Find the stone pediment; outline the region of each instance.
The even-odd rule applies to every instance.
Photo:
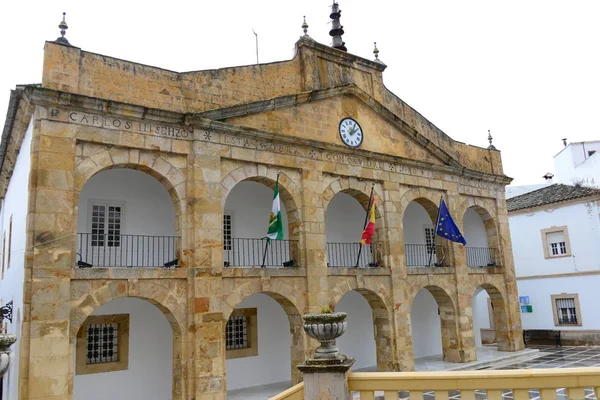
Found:
[[[195,116],[222,122],[240,127],[253,129],[295,138],[299,141],[306,141],[311,143],[320,142],[344,146],[339,135],[339,123],[342,118],[350,117],[359,122],[364,135],[364,140],[357,152],[365,151],[413,160],[435,165],[462,166],[454,158],[411,127],[365,92],[353,85],[309,92],[200,113]]]

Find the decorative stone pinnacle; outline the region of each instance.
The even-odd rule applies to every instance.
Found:
[[[309,26],[306,21],[306,16],[302,17],[304,18],[303,25],[302,23],[302,28],[304,32],[304,36],[308,36],[307,34],[307,30]]]
[[[345,44],[342,40],[342,36],[344,33],[343,27],[340,22],[341,11],[338,4],[334,0],[331,8],[331,12],[330,17],[332,20],[332,28],[329,33],[332,38],[332,47],[343,51],[347,51]]]
[[[376,42],[374,42],[374,48],[373,53],[375,57],[376,61],[378,58],[379,51],[377,47]]]
[[[63,18],[61,22],[58,26],[60,30],[61,35],[62,36],[58,38],[57,37],[56,42],[65,44],[69,45],[70,44],[66,38],[65,35],[68,28],[68,26],[66,22],[66,12],[63,12]]]
[[[492,131],[488,130],[488,137],[487,139],[489,143],[488,149],[495,149],[495,147],[492,143],[493,137],[491,136],[491,132]]]

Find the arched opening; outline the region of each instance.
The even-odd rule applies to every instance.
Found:
[[[435,230],[434,226],[436,222],[438,212],[438,208],[434,203],[427,199],[423,198],[419,198],[410,202],[404,211],[403,220],[403,229],[405,245],[405,258],[407,267],[447,266],[450,261],[448,255],[446,240],[441,241],[436,238]]]
[[[489,284],[484,284],[477,287],[474,293],[471,301],[473,318],[473,326],[475,342],[476,347],[481,348],[487,345],[496,344],[497,350],[502,351],[510,351],[509,340],[509,334],[506,305],[503,297],[500,291],[495,287]]]
[[[442,288],[435,286],[428,286],[418,291],[411,306],[411,332],[415,362],[415,368],[419,368],[419,360],[440,360],[452,362],[460,362],[460,355],[457,348],[458,342],[458,335],[455,309],[451,298]]]
[[[235,307],[229,316],[225,332],[227,389],[229,399],[244,399],[251,395],[262,395],[269,397],[283,391],[299,381],[299,374],[295,367],[303,360],[301,316],[292,303],[281,295],[266,292],[252,294]]]
[[[335,307],[335,312],[347,312],[348,330],[337,340],[337,344],[342,354],[346,354],[356,359],[353,370],[368,371],[393,371],[392,348],[392,335],[388,310],[380,297],[375,293],[367,289],[358,289],[349,291],[342,296]]]
[[[79,329],[73,344],[75,363],[73,383],[73,400],[101,400],[109,398],[122,398],[160,400],[169,398],[179,399],[180,395],[174,391],[173,383],[176,375],[173,363],[174,345],[179,334],[160,309],[148,301],[130,296],[112,300],[98,308],[86,319]]]
[[[479,206],[470,206],[465,212],[463,218],[463,234],[467,242],[466,250],[467,262],[467,266],[472,267],[493,267],[499,264],[497,252],[495,226],[493,219],[485,209]]]
[[[379,265],[383,259],[381,247],[377,240],[378,234],[381,229],[381,224],[376,222],[376,231],[371,240],[372,244],[361,245],[360,243],[366,220],[369,203],[369,196],[357,190],[348,190],[339,192],[333,196],[327,206],[325,219],[327,250],[327,267],[374,267]],[[379,215],[376,210],[376,218],[379,219]]]
[[[79,194],[77,213],[77,265],[82,268],[89,267],[175,267],[179,265],[181,243],[178,216],[174,204],[178,204],[173,191],[169,191],[154,177],[138,170],[126,168],[115,168],[101,171],[93,176],[87,181]]]
[[[266,237],[268,230],[274,195],[275,182],[268,178],[257,178],[238,182],[228,194],[224,205],[223,224],[223,253],[225,267],[296,267],[299,260],[298,245],[299,234],[298,229],[299,224],[298,209],[293,198],[283,185],[279,183],[280,208],[283,224],[283,239],[267,241]]]
[[[342,354],[347,354],[356,360],[352,368],[354,371],[377,371],[377,360],[375,336],[373,322],[373,313],[371,307],[364,297],[358,292],[351,290],[346,293],[340,300],[335,308],[335,312],[344,312],[348,314],[346,319],[348,323],[348,330],[336,341],[339,349]]]

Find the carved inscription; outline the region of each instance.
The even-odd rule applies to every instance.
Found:
[[[193,137],[193,128],[158,124],[131,120],[106,116],[102,116],[83,112],[71,111],[69,114],[69,122],[79,124],[94,126],[102,128],[123,130],[149,134],[172,138],[187,139]]]

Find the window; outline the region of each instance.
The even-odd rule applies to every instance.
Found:
[[[89,316],[81,327],[77,337],[76,360],[76,374],[86,374],[125,370],[128,368],[129,317],[128,314],[118,314],[114,315],[107,315]]]
[[[106,324],[91,324],[87,326],[87,344],[86,363],[89,364],[112,362],[118,361],[118,337],[119,323],[108,323]]]
[[[586,153],[588,153],[588,157],[589,157],[596,153],[596,150],[590,150]]]
[[[247,348],[249,347],[248,336],[248,317],[244,315],[234,316],[230,317],[227,323],[226,328],[226,349],[230,350]]]
[[[430,254],[434,254],[436,253],[435,242],[435,231],[433,227],[424,227],[424,231],[425,241],[427,248],[427,253]]]
[[[577,294],[563,294],[551,296],[554,315],[554,321],[556,326],[567,325],[571,325],[582,326],[580,306],[578,296]]]
[[[563,226],[561,227],[554,227],[542,230],[542,238],[544,249],[544,254],[545,258],[564,257],[571,255],[570,245],[567,226]]]
[[[245,308],[243,309],[234,309],[227,323],[225,332],[226,354],[227,359],[258,356],[258,345],[257,334],[258,330],[257,321],[257,308]]]
[[[228,214],[224,214],[223,219],[223,244],[224,250],[232,250],[232,215]]]
[[[103,204],[93,203],[91,206],[91,215],[90,226],[92,235],[91,246],[98,247],[119,247],[121,243],[122,221],[122,213],[123,209],[122,205],[110,204]]]

